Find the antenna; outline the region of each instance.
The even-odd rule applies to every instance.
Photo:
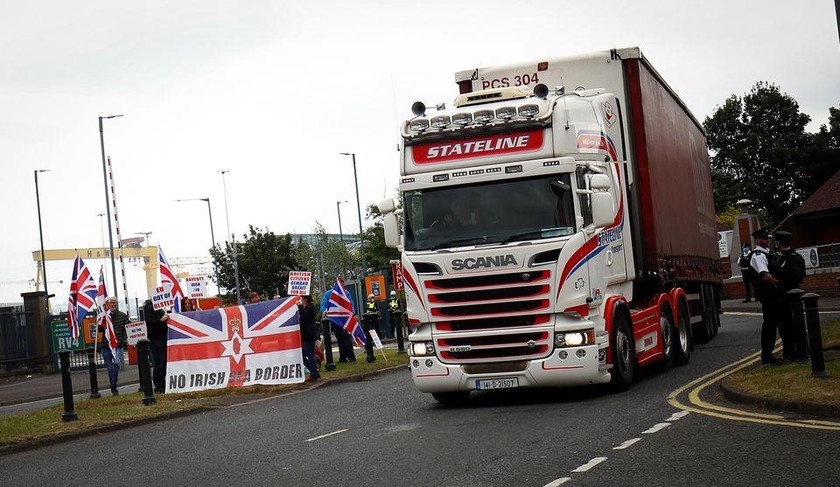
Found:
[[[569,122],[568,112],[566,104],[565,87],[562,76],[561,74],[561,86],[559,87],[560,91],[563,101],[564,106],[565,126],[565,130],[568,131],[570,127]]]

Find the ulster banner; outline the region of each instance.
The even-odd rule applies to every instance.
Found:
[[[304,376],[297,304],[298,298],[294,297],[240,306],[170,315],[168,329],[166,392],[184,392],[227,387],[239,387],[257,384],[271,385],[304,382]]]

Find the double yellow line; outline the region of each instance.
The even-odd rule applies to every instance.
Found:
[[[675,408],[722,419],[773,425],[777,425],[801,428],[840,431],[840,422],[816,420],[798,420],[785,417],[781,415],[751,412],[712,404],[701,399],[700,395],[703,390],[718,382],[727,376],[743,369],[757,362],[760,354],[757,352],[745,358],[720,368],[681,387],[670,393],[668,397],[668,403]],[[688,390],[687,400],[691,405],[687,405],[680,401],[680,396]]]

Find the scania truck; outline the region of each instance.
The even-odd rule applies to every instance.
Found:
[[[626,390],[638,368],[658,364],[668,367],[688,363],[694,343],[710,340],[718,328],[722,272],[717,249],[709,159],[702,127],[637,47],[513,65],[468,70],[455,74],[460,93],[450,108],[414,103],[413,116],[401,125],[399,206],[392,198],[381,202],[387,245],[400,249],[408,320],[413,332],[409,335],[410,367],[415,386],[442,402],[464,401],[473,390],[610,384]]]

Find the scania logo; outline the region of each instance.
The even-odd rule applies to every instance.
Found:
[[[527,343],[527,345],[529,349],[533,349],[536,345],[535,341],[533,340],[529,340]]]
[[[451,266],[453,270],[473,269],[497,267],[503,267],[513,265],[519,265],[512,253],[511,254],[503,255],[461,259],[452,259]]]

